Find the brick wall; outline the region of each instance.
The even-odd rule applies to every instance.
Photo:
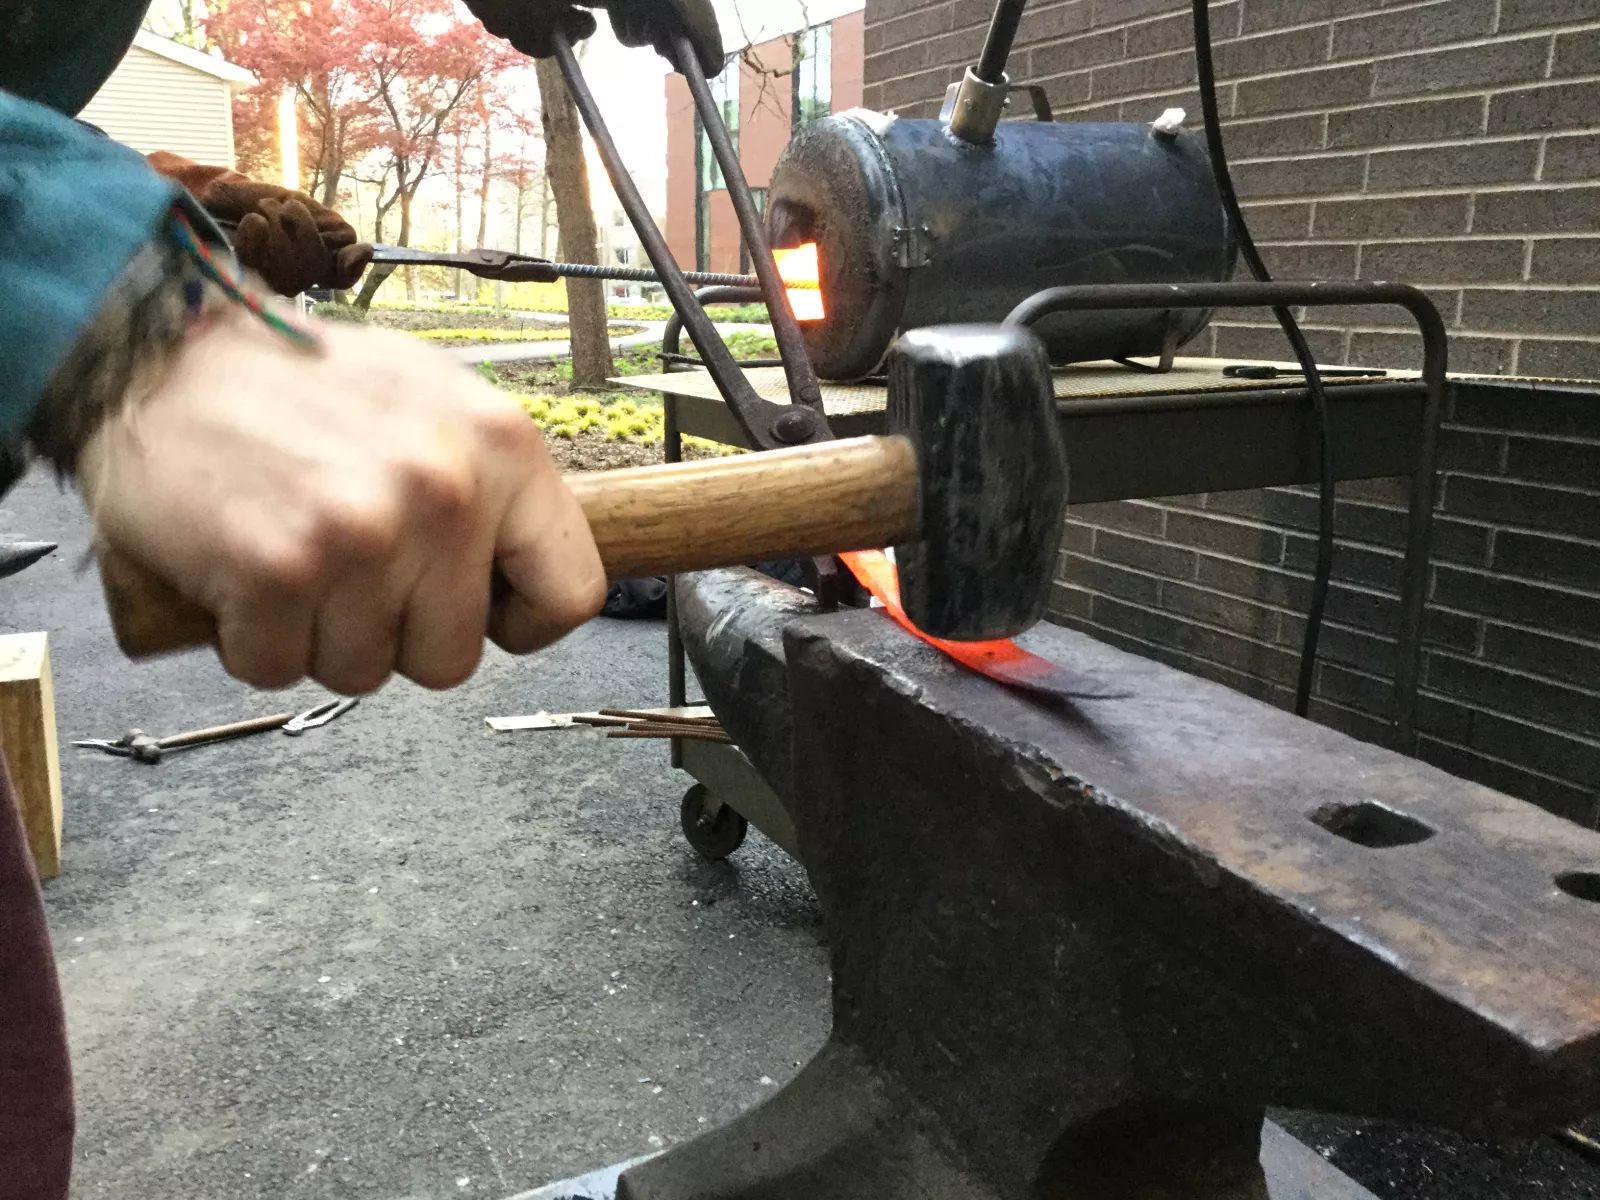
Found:
[[[1450,323],[1456,369],[1600,379],[1600,0],[1225,0],[1212,6],[1229,143],[1254,229],[1275,269],[1286,276],[1389,277],[1426,285]],[[1600,827],[1600,388],[1460,382],[1452,389],[1430,599],[1417,753],[1444,768],[1537,803],[1589,827]],[[1287,488],[1080,507],[1070,510],[1052,618],[1283,706],[1291,702],[1314,562],[1317,504],[1313,489]],[[1146,120],[1173,103],[1198,113],[1185,0],[1034,0],[1025,18],[1013,77],[1046,84],[1062,117]],[[1384,740],[1389,717],[1407,488],[1396,480],[1341,485],[1332,591],[1315,686],[1314,717],[1368,740]],[[991,0],[868,0],[866,104],[911,115],[933,115],[946,85],[978,54]],[[1402,366],[1420,356],[1415,337],[1396,328],[1324,309],[1310,335],[1321,358]],[[1221,324],[1197,348],[1227,356],[1286,357],[1277,328],[1249,319]]]
[[[1446,769],[1523,797],[1588,826],[1600,828],[1600,391],[1540,391],[1523,384],[1464,383],[1455,388],[1442,447],[1443,479],[1427,617],[1418,754]],[[1314,488],[1285,488],[1077,507],[1070,511],[1052,616],[1062,623],[1286,707],[1291,702],[1310,591],[1318,507]],[[1392,711],[1392,684],[1407,503],[1406,481],[1384,480],[1340,485],[1333,579],[1315,683],[1314,718],[1368,740],[1383,741]]]
[[[1600,124],[1600,0],[1220,0],[1211,6],[1220,102],[1238,187],[1269,266],[1284,277],[1391,278],[1427,286],[1451,326],[1456,370],[1600,379]],[[1044,84],[1061,119],[1145,121],[1175,103],[1199,118],[1187,0],[1033,0],[1012,62],[1013,79]],[[978,55],[993,0],[868,0],[866,104],[910,115],[934,115],[946,86]],[[1310,340],[1322,360],[1415,366],[1421,345],[1390,316],[1324,312],[1310,318]],[[1268,319],[1228,319],[1204,337],[1200,350],[1238,357],[1285,357],[1281,336]]]

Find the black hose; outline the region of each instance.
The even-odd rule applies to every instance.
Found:
[[[1308,713],[1321,630],[1329,591],[1334,544],[1335,488],[1327,402],[1323,380],[1302,331],[1289,308],[1274,308],[1274,314],[1289,341],[1305,377],[1316,426],[1320,478],[1318,547],[1295,699],[1294,713],[1304,718]],[[1209,20],[1208,0],[1192,0],[1197,80],[1205,127],[1205,135],[1218,191],[1238,241],[1241,254],[1258,282],[1269,282],[1272,278],[1247,228],[1232,181],[1223,144],[1217,102]]]
[[[1005,80],[1007,65],[1027,0],[999,0],[975,74],[981,81],[992,84],[999,84]]]

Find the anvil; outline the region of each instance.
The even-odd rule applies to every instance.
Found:
[[[913,1197],[1105,1200],[1264,1200],[1261,1123],[1268,1104],[1406,1119],[1496,1136],[1547,1131],[1600,1109],[1600,835],[1429,766],[1297,718],[1215,684],[1055,627],[1029,634],[1030,648],[1117,682],[1129,696],[1076,707],[1041,704],[967,672],[868,609],[817,615],[806,595],[745,570],[680,577],[677,596],[686,647],[711,705],[787,807],[826,919],[833,960],[833,1030],[823,1049],[780,1093],[728,1126],[622,1173],[616,1195],[627,1200],[909,1200]]]

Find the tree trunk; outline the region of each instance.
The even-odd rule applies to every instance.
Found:
[[[479,194],[479,219],[477,235],[477,247],[482,248],[488,245],[488,222],[491,184],[492,142],[492,126],[486,121],[484,127],[482,173]],[[474,277],[476,281],[476,299],[481,302],[488,282]]]
[[[402,187],[399,199],[401,213],[399,234],[397,244],[401,246],[409,246],[411,233],[413,195]],[[406,266],[405,273],[407,301],[414,304],[418,299],[418,280],[416,268],[412,266]]]
[[[559,230],[559,250],[565,262],[596,263],[598,256],[598,233],[594,217],[579,117],[555,61],[542,58],[536,62],[547,156],[545,173],[555,197]],[[602,280],[566,280],[573,361],[573,383],[575,387],[603,387],[616,368],[610,351],[606,304]]]
[[[453,140],[455,204],[455,250],[458,255],[464,252],[464,178],[463,132],[458,128],[457,133]],[[453,291],[455,300],[459,302],[464,298],[462,293],[463,273],[458,267],[454,272]]]

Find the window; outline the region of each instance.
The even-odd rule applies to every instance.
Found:
[[[624,228],[627,224],[627,216],[624,210],[619,209],[614,211],[613,216],[613,226],[616,228]]]
[[[615,255],[618,265],[627,266],[630,261],[630,249],[625,247],[619,247],[615,249]]]
[[[792,109],[793,125],[796,129],[828,116],[831,110],[832,24],[812,27],[797,35],[794,44],[795,63],[793,72],[794,90]]]
[[[750,191],[758,214],[764,217],[766,210],[769,193],[769,189],[764,187],[758,188],[752,187]],[[741,273],[750,274],[752,269],[752,262],[748,245],[741,235]]]
[[[739,143],[740,91],[741,61],[736,57],[731,59],[720,74],[709,82],[712,95],[720,111],[734,149],[738,150]],[[697,120],[699,139],[698,156],[700,163],[700,191],[706,192],[723,188],[726,184],[708,135]]]

